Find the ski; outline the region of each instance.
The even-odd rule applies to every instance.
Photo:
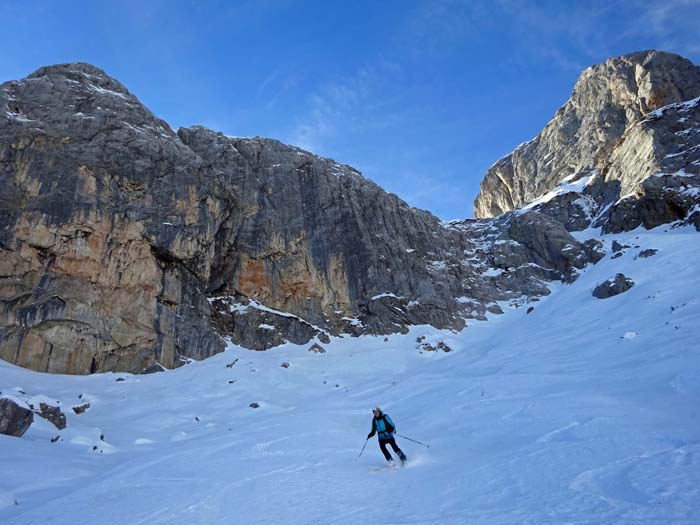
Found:
[[[394,463],[379,467],[369,467],[368,470],[373,471],[393,471],[400,470],[405,466],[406,460],[401,460],[400,464]]]
[[[393,471],[397,471],[401,469],[401,467],[397,465],[393,466],[373,467],[368,467],[368,470],[372,472],[380,472],[385,471],[389,472]]]

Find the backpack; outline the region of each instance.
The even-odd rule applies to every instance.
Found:
[[[391,434],[395,429],[393,425],[385,418],[387,418],[387,414],[382,413],[382,415],[380,419],[384,421],[385,429],[384,433],[385,432]],[[374,430],[378,430],[376,426],[376,420],[373,420]]]

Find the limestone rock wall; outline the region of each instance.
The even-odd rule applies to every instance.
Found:
[[[209,267],[206,256],[217,229],[218,203],[198,193],[205,182],[199,159],[180,141],[168,125],[154,116],[120,84],[96,68],[80,63],[41,69],[22,81],[3,84],[0,93],[0,201],[2,205],[0,236],[0,357],[20,365],[48,372],[86,373],[99,370],[141,371],[156,360],[173,367],[183,355],[208,355],[224,346],[208,326],[208,303],[201,282],[208,278]]]
[[[491,217],[519,207],[553,189],[568,177],[578,177],[600,171],[614,153],[619,143],[626,135],[633,134],[636,126],[651,112],[669,104],[686,101],[700,96],[700,68],[678,55],[656,51],[643,51],[611,59],[585,70],[577,82],[570,98],[537,136],[494,164],[487,172],[482,182],[480,192],[474,203],[475,217]],[[637,140],[635,155],[653,150],[656,146],[654,138],[637,134],[627,141]],[[621,180],[623,193],[642,179],[642,172],[631,176],[634,166],[627,163],[627,173]]]
[[[226,338],[249,348],[264,349],[289,341],[299,344],[340,334],[390,334],[420,323],[461,330],[469,319],[500,311],[499,300],[523,304],[547,293],[546,280],[573,280],[580,268],[596,259],[590,248],[576,241],[561,224],[535,211],[492,220],[443,223],[427,212],[415,209],[370,181],[353,168],[270,139],[228,137],[199,126],[174,130],[144,107],[123,85],[88,63],[44,67],[23,80],[0,85],[0,358],[40,371],[82,374],[108,370],[137,372],[178,365],[190,358],[201,359],[223,350]]]

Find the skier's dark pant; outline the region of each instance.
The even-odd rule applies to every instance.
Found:
[[[401,459],[405,458],[405,455],[397,445],[393,437],[385,440],[383,439],[379,439],[379,446],[387,461],[391,461],[392,457],[386,447],[387,444],[391,445],[391,446],[394,451]]]

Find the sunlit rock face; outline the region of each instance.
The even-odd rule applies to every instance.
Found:
[[[491,217],[522,206],[558,187],[563,182],[597,174],[596,186],[588,192],[598,204],[607,204],[638,190],[639,183],[660,168],[661,150],[672,149],[675,143],[657,135],[665,135],[674,124],[668,119],[649,120],[649,115],[669,104],[684,102],[700,96],[700,68],[678,55],[656,51],[645,51],[610,59],[585,70],[577,81],[570,99],[558,110],[553,118],[537,136],[494,164],[483,178],[480,192],[474,203],[475,217]],[[578,211],[570,208],[566,220]],[[607,182],[604,188],[599,185],[603,181]]]

